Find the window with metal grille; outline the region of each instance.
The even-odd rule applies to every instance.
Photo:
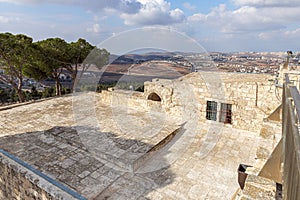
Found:
[[[232,106],[231,104],[221,103],[220,115],[218,116],[220,116],[219,121],[224,123],[228,123],[231,124],[232,122]]]
[[[206,114],[206,119],[211,120],[212,120],[216,121],[217,119],[217,102],[213,101],[207,101]]]

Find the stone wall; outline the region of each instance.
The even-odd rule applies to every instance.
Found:
[[[18,163],[12,159],[0,152],[0,200],[4,199],[29,200],[33,200],[37,199],[42,200],[67,199],[77,199],[72,196],[44,179]]]
[[[273,200],[275,199],[276,191],[276,183],[273,181],[258,176],[252,175],[248,175],[246,180],[244,189],[242,191],[240,188],[232,198],[232,200],[254,200],[258,199],[269,200]]]
[[[253,74],[237,75],[228,73],[216,78],[219,73],[212,73],[203,75],[200,73],[193,73],[175,80],[154,79],[150,82],[144,82],[144,93],[137,94],[134,92],[129,93],[124,91],[103,91],[102,96],[104,102],[116,105],[125,105],[141,109],[149,109],[149,105],[154,104],[160,106],[162,111],[164,111],[171,116],[175,116],[181,118],[183,122],[192,120],[196,122],[206,122],[206,109],[207,101],[217,101],[219,110],[222,103],[232,104],[232,127],[252,131],[259,132],[261,128],[263,119],[273,112],[277,108],[280,103],[281,93],[281,89],[276,89],[272,81],[269,81],[270,75],[257,75]],[[151,93],[155,93],[161,98],[161,102],[154,102],[147,99]]]
[[[261,128],[263,119],[267,117],[270,113],[276,109],[281,102],[277,98],[275,95],[275,87],[272,83],[256,82],[238,82],[234,83],[229,83],[225,84],[225,88],[226,100],[228,103],[232,103],[233,107],[233,115],[232,119],[233,123],[233,127],[238,128],[245,129],[250,131],[254,131],[258,132]]]
[[[187,120],[194,120],[196,119],[201,122],[206,122],[206,107],[207,101],[217,101],[220,109],[220,103],[225,103],[232,104],[232,127],[252,131],[259,132],[262,124],[262,120],[277,108],[280,103],[281,89],[276,89],[273,82],[268,81],[234,80],[223,80],[220,78],[219,82],[207,81],[201,77],[194,76],[194,77],[172,81],[166,80],[153,80],[155,81],[145,83],[145,95],[154,92],[162,96],[162,107],[172,115],[176,115]],[[275,95],[279,93],[279,97]]]
[[[102,103],[109,104],[107,105],[114,106],[127,106],[130,108],[135,108],[140,110],[144,110],[151,109],[161,110],[161,102],[151,101],[153,100],[147,100],[147,98],[145,98],[144,93],[132,91],[116,90],[114,91],[102,91],[99,97]]]

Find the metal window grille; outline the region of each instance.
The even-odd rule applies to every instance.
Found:
[[[211,120],[212,120],[216,121],[217,119],[217,102],[213,101],[207,101],[206,115],[206,119]]]
[[[228,123],[231,124],[232,122],[232,106],[231,104],[221,103],[220,116],[220,117],[219,121],[224,123]]]

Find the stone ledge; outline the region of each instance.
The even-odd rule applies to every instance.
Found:
[[[60,96],[49,97],[40,99],[27,101],[20,103],[15,103],[8,105],[4,106],[0,106],[0,111],[8,110],[14,108],[27,105],[31,104],[45,101],[57,98],[71,96],[74,94],[70,93],[72,94],[68,94]]]
[[[275,182],[265,178],[249,174],[246,179],[245,186],[243,190],[239,189],[233,197],[232,199],[235,200],[273,200],[275,199],[276,191],[276,184]]]
[[[45,199],[49,200],[56,199],[73,199],[86,200],[86,199],[74,191],[59,183],[27,164],[10,154],[0,149],[0,171],[2,171],[0,178],[0,186],[7,188],[16,187],[19,188],[13,188],[10,194],[5,194],[10,196],[4,196],[4,193],[0,193],[0,198],[8,198],[21,197],[21,199],[27,195],[33,195],[40,199]],[[10,185],[10,183],[14,183],[18,182],[21,184],[16,184]],[[33,194],[29,194],[28,190]]]

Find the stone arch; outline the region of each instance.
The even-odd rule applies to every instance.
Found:
[[[153,92],[149,94],[147,99],[150,100],[154,101],[158,101],[161,102],[161,98],[157,93]]]

